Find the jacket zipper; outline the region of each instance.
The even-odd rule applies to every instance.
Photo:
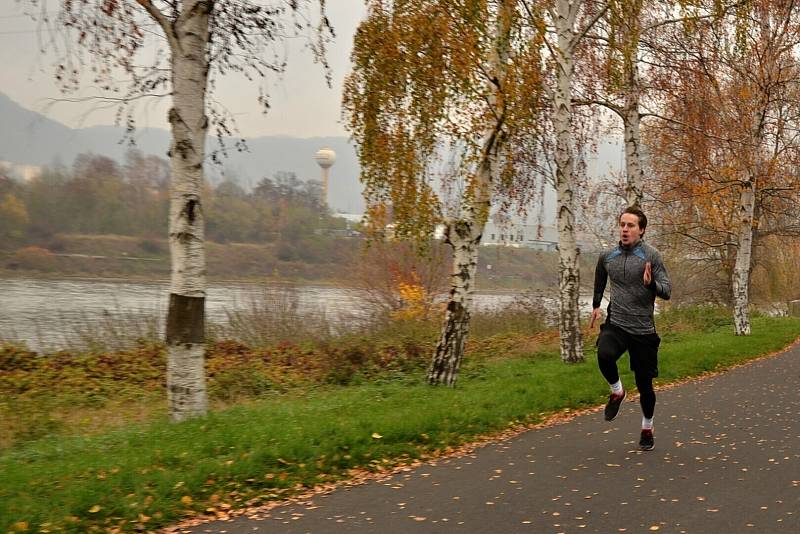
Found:
[[[626,251],[624,255],[623,272],[623,280],[627,281],[626,269],[628,253]]]

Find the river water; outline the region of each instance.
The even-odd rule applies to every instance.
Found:
[[[141,329],[166,315],[169,288],[167,282],[133,282],[109,279],[52,279],[13,278],[0,280],[0,340],[24,341],[32,350],[49,350],[79,346],[83,336],[91,339],[93,331],[107,333],[109,329],[101,330],[99,325],[111,325],[118,330]],[[292,286],[291,293],[298,314],[309,316],[322,314],[330,320],[363,312],[363,302],[358,290],[325,286],[304,285]],[[228,282],[209,284],[206,301],[206,314],[209,324],[225,324],[229,312],[245,308],[268,292],[286,291],[286,286]],[[483,309],[504,306],[514,301],[515,294],[492,294],[480,293],[475,296],[476,307]]]

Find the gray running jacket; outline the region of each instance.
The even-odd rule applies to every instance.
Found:
[[[660,253],[657,249],[641,240],[632,247],[625,247],[620,243],[617,247],[602,254],[598,261],[595,273],[593,308],[600,307],[608,279],[611,279],[611,292],[608,309],[608,321],[613,324],[632,334],[642,335],[655,333],[654,312],[654,304],[656,296],[668,301],[671,294],[671,284]],[[645,286],[643,280],[645,265],[647,261],[651,262],[652,281],[649,286]]]

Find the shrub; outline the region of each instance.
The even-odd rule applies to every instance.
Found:
[[[140,249],[144,252],[150,254],[156,255],[163,254],[166,250],[163,243],[157,240],[153,239],[142,239],[138,244]]]
[[[211,398],[227,401],[233,401],[239,399],[260,397],[272,390],[274,386],[271,380],[261,370],[250,367],[236,367],[222,370],[209,380],[209,394]]]
[[[523,293],[515,299],[511,305],[497,309],[480,310],[473,314],[472,318],[471,333],[477,337],[513,332],[531,335],[541,332],[556,322],[554,311],[550,311],[546,303],[547,297],[539,294],[529,293]]]
[[[705,305],[673,306],[656,315],[657,328],[666,332],[670,330],[681,331],[710,332],[733,324],[732,313],[727,307],[710,304]]]
[[[9,259],[8,263],[8,267],[12,269],[16,269],[35,270],[45,272],[51,271],[57,268],[57,258],[47,249],[35,246],[29,246],[17,250]]]
[[[20,347],[14,344],[8,343],[3,343],[0,347],[0,372],[8,372],[17,370],[30,371],[36,368],[40,361],[36,353]]]
[[[335,344],[325,342],[321,344],[320,349],[328,368],[325,380],[329,384],[346,385],[351,383],[358,372],[364,368],[376,350],[371,340],[363,337],[351,337],[337,340]]]
[[[299,343],[310,340],[330,337],[335,327],[328,321],[322,309],[300,309],[300,294],[296,289],[289,287],[285,288],[264,289],[261,293],[252,296],[242,305],[235,306],[234,310],[226,310],[226,320],[224,324],[211,326],[209,334],[213,339],[230,339],[238,341],[250,347],[264,347],[284,341]]]

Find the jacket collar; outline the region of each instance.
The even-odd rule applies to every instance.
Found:
[[[631,252],[642,245],[644,243],[644,239],[639,239],[638,241],[630,245],[623,245],[621,241],[618,242],[618,246],[621,251],[630,252]]]

